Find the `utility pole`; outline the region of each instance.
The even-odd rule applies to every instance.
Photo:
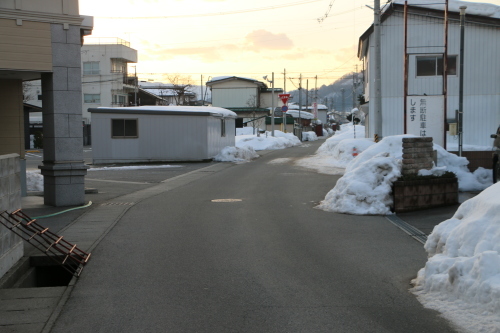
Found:
[[[374,79],[374,83],[373,114],[375,122],[375,136],[379,138],[379,140],[383,138],[382,126],[383,116],[382,118],[381,84],[381,42],[380,19],[380,0],[375,0],[374,3],[374,49],[374,63],[375,69],[373,77]]]
[[[307,78],[306,83],[306,111],[310,110],[309,109],[309,94],[308,81],[309,81]]]
[[[200,98],[201,100],[202,106],[204,105],[203,96],[203,75],[201,75],[201,82],[200,86],[201,92]]]
[[[284,73],[283,71],[284,79],[284,87],[283,89],[285,94],[286,92],[286,68],[284,68]]]
[[[459,140],[459,156],[462,156],[463,140],[463,98],[464,76],[464,47],[465,25],[465,18],[466,6],[460,6],[460,48],[459,75],[460,73],[459,80],[459,106],[458,117],[457,122],[458,120]]]
[[[137,73],[136,66],[134,66],[135,73],[134,74],[135,87],[134,92],[134,102],[135,106],[138,106],[137,102],[137,98],[138,86]]]
[[[302,100],[302,74],[300,74],[299,83],[299,129],[301,129],[301,118]],[[299,136],[300,135],[299,139],[302,141],[302,135],[300,130]]]
[[[272,72],[272,82],[271,80],[272,87],[272,91],[271,89],[272,94],[272,98],[271,105],[272,109],[271,114],[271,121],[272,137],[276,136],[275,135],[274,131],[275,129],[275,119],[274,114],[275,110],[274,103],[274,72]]]

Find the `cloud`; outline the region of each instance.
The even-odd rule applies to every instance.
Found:
[[[141,49],[140,56],[141,60],[165,60],[172,59],[176,57],[188,57],[200,60],[204,62],[211,63],[224,60],[224,53],[232,51],[236,51],[239,49],[237,46],[230,44],[223,45],[215,47],[192,47],[170,48],[165,48],[158,44],[144,43],[145,48]]]
[[[357,49],[356,45],[353,44],[352,46],[346,48],[340,49],[336,52],[334,58],[339,62],[343,63],[351,59],[355,56],[357,55]]]
[[[277,34],[261,29],[260,30],[256,30],[247,35],[245,39],[250,49],[257,52],[263,49],[278,50],[288,50],[293,48],[293,44],[292,40],[287,37],[284,33]]]

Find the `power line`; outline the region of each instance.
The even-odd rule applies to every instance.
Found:
[[[232,11],[215,13],[195,14],[182,15],[166,16],[159,16],[137,17],[98,17],[96,18],[111,19],[166,19],[191,18],[202,17],[219,16],[237,14],[253,12],[261,11],[270,10],[289,7],[317,2],[321,1],[323,0],[308,0],[304,1],[301,1],[287,4],[270,6],[250,9],[236,10]]]

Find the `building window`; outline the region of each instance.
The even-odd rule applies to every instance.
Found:
[[[113,95],[112,104],[115,105],[126,106],[127,104],[126,105],[127,96],[121,95]]]
[[[417,76],[442,76],[443,70],[443,56],[439,55],[433,56],[417,56],[416,59],[417,72]],[[448,75],[457,75],[457,56],[448,56]]]
[[[112,133],[112,138],[138,138],[138,119],[111,119]]]
[[[127,73],[127,68],[126,63],[118,59],[111,59],[111,72],[114,73]]]
[[[99,66],[99,62],[84,62],[83,65],[83,74],[86,75],[93,75],[100,74]]]
[[[100,103],[100,94],[84,94],[84,103],[94,103],[92,104]]]
[[[221,119],[221,137],[225,137],[226,135],[226,126],[225,119]]]
[[[37,95],[38,100],[42,101],[40,100],[42,100],[42,95],[40,94]]]

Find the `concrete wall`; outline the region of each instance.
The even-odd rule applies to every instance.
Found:
[[[0,155],[0,212],[6,211],[11,212],[21,208],[20,170],[19,155],[15,154],[8,154],[6,155]],[[2,225],[0,225],[0,279],[23,255],[23,244],[22,239],[18,237],[13,233]]]

